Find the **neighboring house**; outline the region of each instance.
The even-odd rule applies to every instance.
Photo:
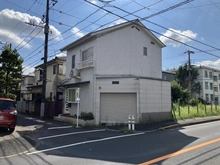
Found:
[[[63,92],[60,88],[56,87],[61,84],[61,83],[65,78],[64,73],[65,75],[66,61],[66,57],[56,57],[56,58],[51,60],[47,62],[47,70],[46,89],[46,99],[53,101],[56,100],[62,100],[63,98]],[[29,87],[30,90],[31,88],[32,94],[32,99],[35,100],[38,94],[40,94],[42,91],[43,75],[43,64],[39,65],[35,67],[34,75],[35,73],[35,78],[32,86]]]
[[[199,75],[197,78],[197,82],[200,82],[201,86],[202,87],[199,95],[195,95],[205,100],[210,103],[212,102],[212,103],[216,102],[214,103],[220,104],[220,69],[210,68],[212,67],[200,66],[195,67],[198,69]]]
[[[32,75],[23,75],[21,79],[20,90],[20,94],[21,92],[20,96],[20,100],[23,101],[32,100],[32,93],[30,88],[29,87],[33,85],[34,80],[34,76]]]
[[[167,71],[162,71],[162,79],[164,80],[173,81],[175,78],[175,73]]]
[[[80,112],[93,112],[96,124],[105,123],[128,123],[128,115],[134,115],[136,122],[145,122],[149,120],[157,120],[171,118],[171,86],[169,81],[162,80],[162,49],[165,45],[148,30],[144,26],[140,21],[136,21],[128,22],[90,33],[61,49],[61,51],[67,51],[66,72],[66,80],[62,85],[65,91],[65,102],[63,114],[77,115],[77,102],[76,98],[80,96]]]

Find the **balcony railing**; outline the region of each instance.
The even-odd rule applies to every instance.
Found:
[[[78,69],[81,69],[89,67],[94,67],[94,61],[92,60],[87,60],[83,61],[79,63],[78,64]]]

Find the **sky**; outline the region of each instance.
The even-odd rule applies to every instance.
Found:
[[[177,68],[181,65],[185,64],[188,60],[188,56],[187,51],[193,51],[190,56],[191,64],[207,66],[220,69],[220,31],[220,0],[129,0],[63,0],[57,0],[57,2],[50,0],[49,21],[50,28],[49,32],[48,53],[48,60],[52,59],[56,56],[63,56],[66,54],[59,51],[61,48],[87,34],[103,28],[115,25],[131,20],[138,19],[167,46],[162,49],[162,69],[167,70]],[[24,60],[23,65],[24,74],[33,73],[34,67],[43,63],[42,59],[44,55],[44,29],[46,9],[46,0],[1,0],[0,11],[0,49],[6,43],[12,45],[12,49],[17,49]]]

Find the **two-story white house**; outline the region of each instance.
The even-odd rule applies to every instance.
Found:
[[[200,82],[201,86],[201,90],[200,93],[198,97],[199,97],[205,100],[209,103],[215,103],[219,104],[220,102],[220,69],[217,69],[205,66],[197,66],[196,68],[198,69],[199,75],[197,78],[197,82]]]
[[[62,48],[61,51],[67,51],[66,72],[66,81],[62,84],[65,92],[65,102],[63,114],[77,115],[77,108],[76,99],[79,94],[80,100],[79,112],[93,112],[96,124],[105,123],[128,123],[128,115],[134,115],[136,122],[147,122],[149,119],[154,120],[167,119],[171,117],[171,86],[169,81],[162,80],[162,49],[165,45],[156,37],[139,21],[135,20],[90,33],[70,44]]]

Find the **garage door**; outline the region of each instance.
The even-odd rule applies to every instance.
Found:
[[[100,99],[101,109],[100,113],[101,117],[101,123],[127,123],[128,121],[128,115],[134,115],[136,120],[137,106],[137,98],[136,93],[103,93],[101,94],[100,95]]]

